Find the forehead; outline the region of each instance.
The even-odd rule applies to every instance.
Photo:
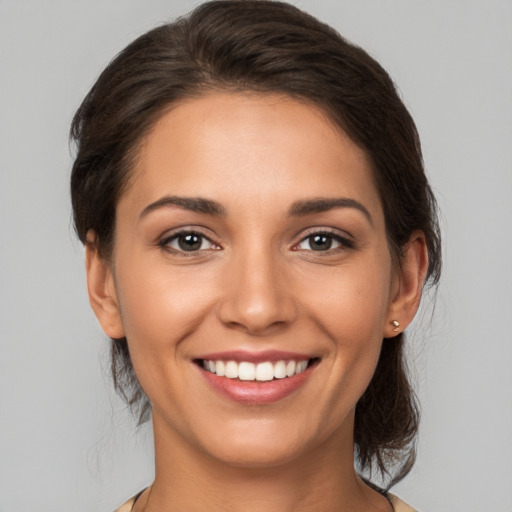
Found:
[[[121,200],[140,203],[153,201],[163,194],[212,197],[230,203],[254,199],[266,200],[270,197],[284,201],[305,197],[350,195],[357,199],[364,199],[380,211],[380,202],[374,182],[371,161],[365,152],[358,146],[316,105],[278,94],[216,93],[179,102],[163,114],[143,142],[129,186]]]

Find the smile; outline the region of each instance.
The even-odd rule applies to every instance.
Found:
[[[299,391],[309,379],[321,362],[321,358],[316,355],[278,350],[249,351],[241,350],[225,351],[198,355],[193,361],[205,380],[213,391],[230,400],[249,405],[263,405],[279,401]]]
[[[280,360],[275,362],[267,361],[256,363],[245,361],[238,362],[231,360],[226,361],[220,360],[210,360],[204,359],[201,363],[204,369],[220,377],[225,377],[229,379],[238,379],[242,381],[257,381],[262,382],[288,378],[301,373],[305,371],[311,360]]]
[[[213,354],[205,354],[194,360],[206,381],[214,391],[233,401],[250,405],[263,405],[279,401],[299,391],[309,379],[313,371],[319,364],[321,359],[317,357],[311,357],[305,354],[277,351],[267,351],[256,353],[241,351],[230,351]]]

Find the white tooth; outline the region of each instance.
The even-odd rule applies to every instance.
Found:
[[[225,376],[228,378],[234,379],[238,378],[238,364],[234,361],[228,361],[225,365]]]
[[[296,374],[302,373],[306,368],[307,366],[307,360],[303,360],[303,361],[298,362],[296,368]]]
[[[205,370],[209,370],[209,365],[207,360],[203,360],[202,363],[202,365]]]
[[[216,371],[216,363],[213,361],[208,361],[208,368],[210,372],[215,373]]]
[[[290,362],[289,360],[286,366],[286,375],[289,377],[293,376],[295,373],[296,365],[295,361],[291,360]]]
[[[215,370],[217,375],[220,376],[224,376],[225,374],[225,365],[223,361],[216,361],[215,364]]]
[[[274,377],[278,379],[281,379],[286,377],[286,363],[283,361],[278,361],[274,366]]]
[[[269,381],[273,379],[274,373],[273,366],[271,362],[266,362],[260,363],[256,366],[256,380],[261,381]]]
[[[238,367],[238,376],[240,380],[246,380],[246,381],[255,379],[256,369],[255,364],[254,364],[250,362],[241,362]]]

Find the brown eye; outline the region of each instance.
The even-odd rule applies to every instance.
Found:
[[[209,239],[200,233],[187,231],[175,234],[162,240],[159,245],[167,249],[177,252],[187,252],[189,253],[212,249],[218,249],[218,247]]]
[[[333,242],[333,238],[331,236],[323,234],[319,234],[308,237],[308,241],[310,249],[317,251],[322,251],[329,250],[332,246]]]
[[[354,248],[354,243],[349,239],[333,233],[323,232],[318,232],[310,235],[301,240],[301,242],[296,246],[298,250],[306,251],[325,252],[341,248],[348,248],[346,249]]]
[[[181,235],[177,238],[177,243],[180,249],[186,251],[195,251],[200,250],[203,243],[203,237],[194,233],[193,234]]]
[[[333,248],[336,248],[342,245],[340,241],[336,239],[333,235],[325,233],[317,233],[309,236],[303,239],[298,246],[301,250],[323,251],[327,251]]]

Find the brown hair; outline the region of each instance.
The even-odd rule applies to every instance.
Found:
[[[289,4],[262,0],[227,0],[204,3],[186,17],[154,29],[138,38],[119,54],[102,73],[76,113],[71,128],[71,138],[76,142],[77,152],[70,181],[75,228],[83,244],[89,229],[96,231],[99,254],[108,261],[114,236],[116,205],[129,176],[139,145],[149,130],[170,104],[217,89],[281,93],[319,105],[371,158],[377,185],[383,206],[390,249],[399,263],[403,248],[414,230],[422,230],[425,235],[429,258],[427,281],[437,284],[441,268],[440,243],[435,200],[424,173],[419,139],[413,120],[400,99],[391,79],[379,64],[360,48],[346,41],[335,30]],[[405,476],[414,463],[419,414],[415,397],[407,376],[403,351],[404,336],[384,341],[375,375],[356,407],[355,442],[359,468],[369,471],[376,467],[391,485]],[[112,369],[115,387],[137,414],[141,423],[149,417],[150,405],[134,374],[127,342],[125,338],[112,340]]]

